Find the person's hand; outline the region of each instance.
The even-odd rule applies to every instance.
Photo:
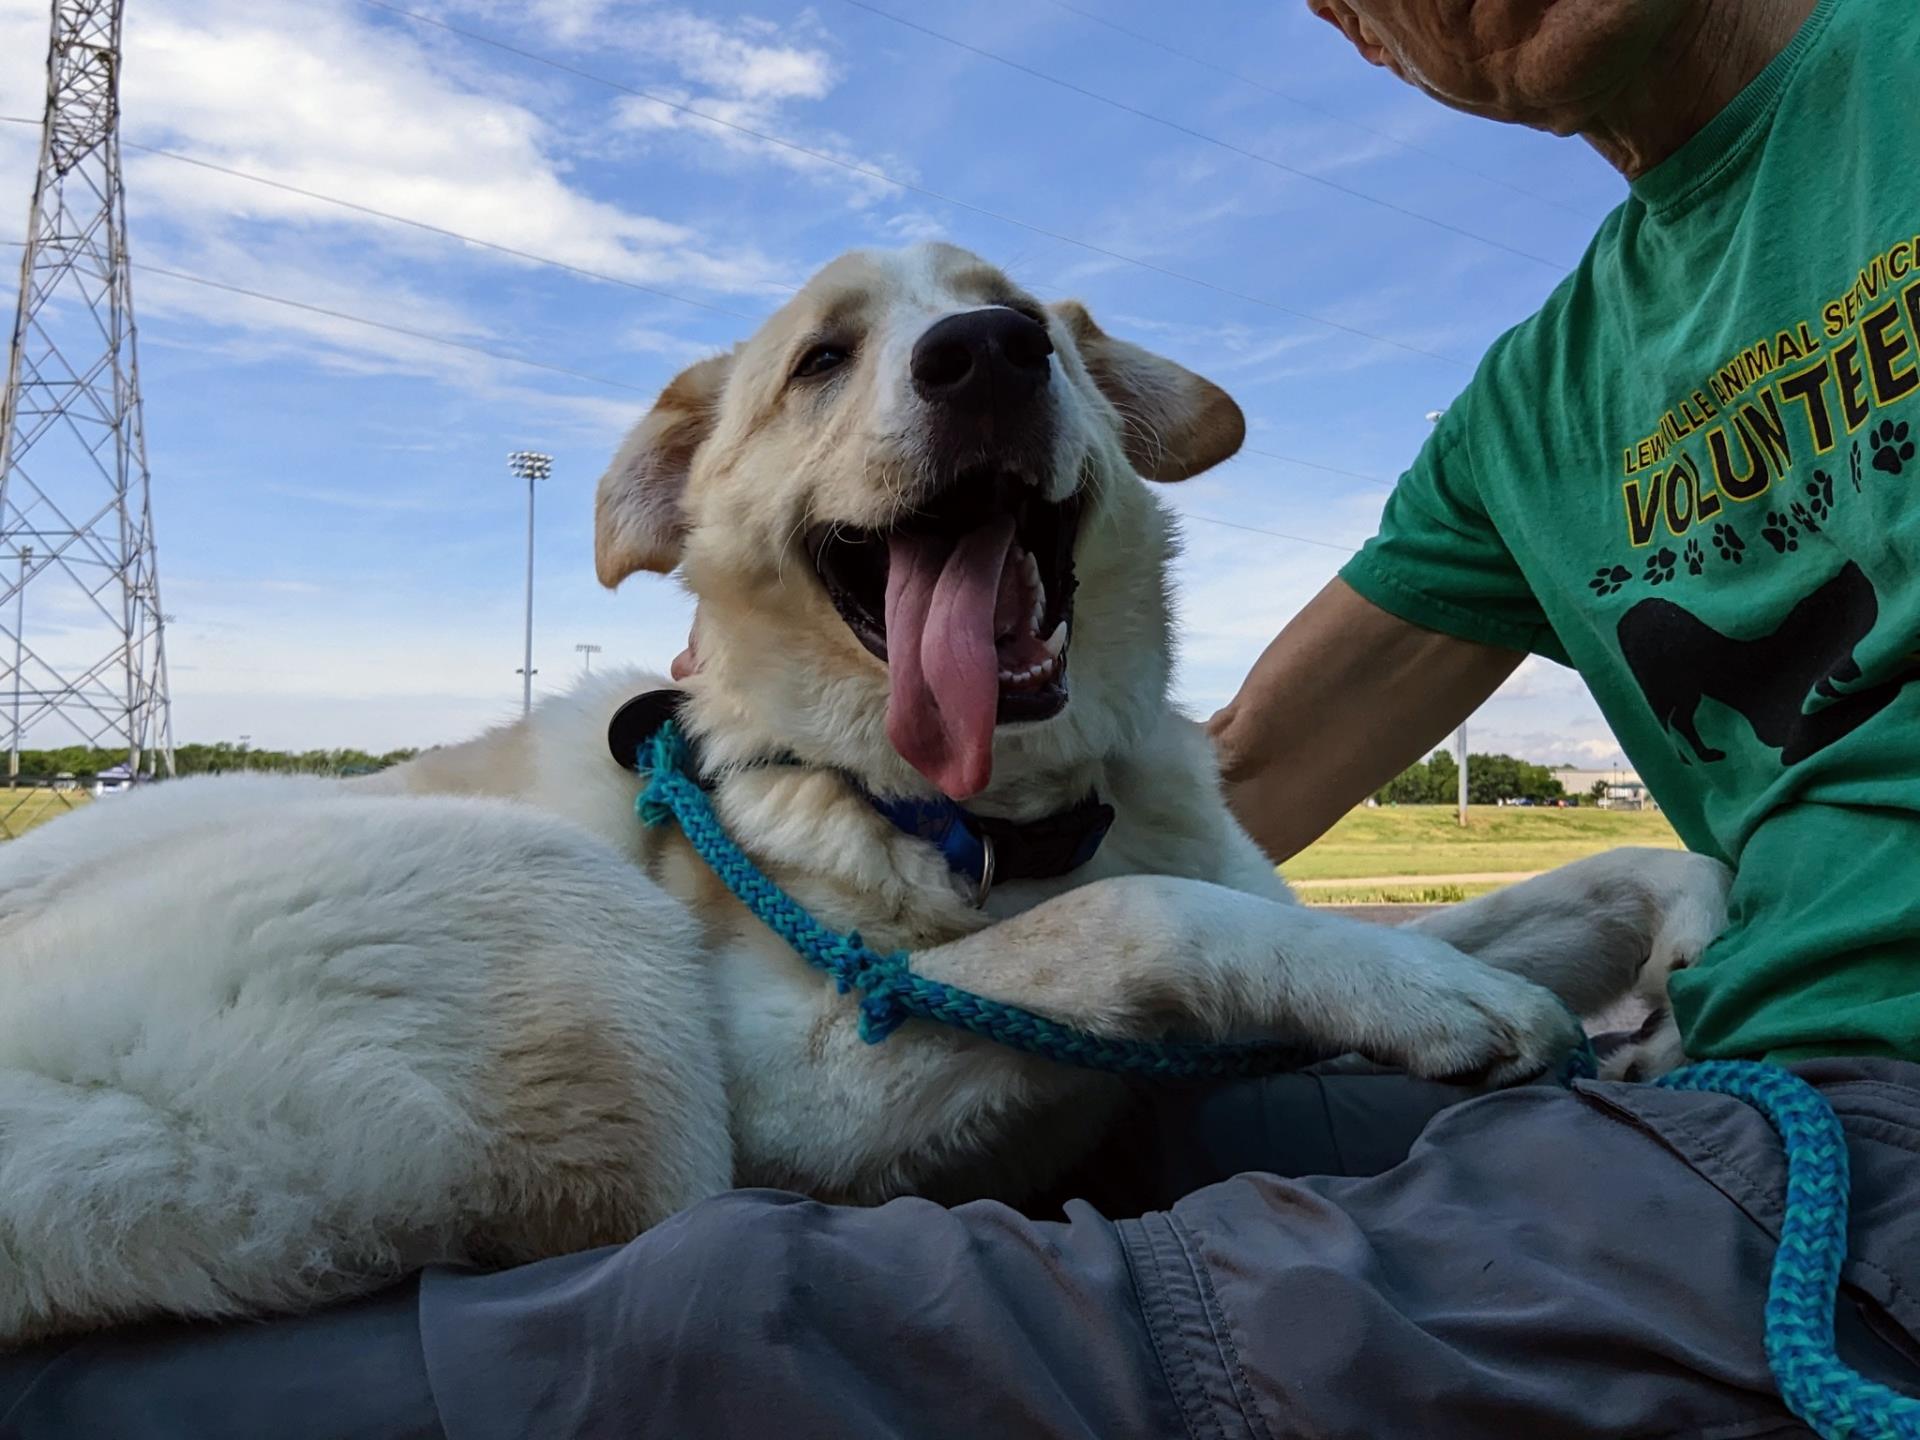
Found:
[[[670,678],[676,682],[683,682],[698,670],[695,635],[697,628],[697,613],[695,621],[690,628],[687,645],[672,661],[670,667]]]
[[[682,682],[696,672],[698,665],[693,637],[690,631],[687,647],[675,657],[670,666],[670,677],[677,682]]]

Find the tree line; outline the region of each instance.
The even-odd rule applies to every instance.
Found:
[[[297,752],[256,749],[227,742],[188,744],[175,747],[175,773],[180,776],[248,771],[336,776],[369,773],[415,757],[417,750],[403,749],[377,754],[356,749],[320,749]],[[126,751],[71,747],[20,751],[20,775],[23,780],[43,781],[66,774],[84,781],[126,761]]]
[[[1545,766],[1525,762],[1504,754],[1470,754],[1468,761],[1468,802],[1483,805],[1523,799],[1538,804],[1567,798],[1564,787]],[[1373,796],[1379,804],[1453,804],[1458,798],[1458,765],[1452,753],[1440,749],[1426,761],[1410,767]]]
[[[377,754],[356,749],[318,749],[299,752],[263,750],[223,741],[210,744],[188,744],[175,747],[175,770],[181,776],[242,771],[336,776],[369,773],[412,759],[418,750],[401,749]],[[1474,754],[1469,757],[1469,802],[1484,805],[1523,799],[1541,804],[1567,798],[1563,785],[1545,767],[1502,754]],[[1452,804],[1457,799],[1458,767],[1450,751],[1440,750],[1406,770],[1373,796],[1379,804]],[[125,760],[125,752],[76,746],[19,752],[21,779],[43,781],[63,774],[85,781]]]

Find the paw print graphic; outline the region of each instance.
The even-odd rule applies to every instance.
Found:
[[[1684,549],[1684,560],[1689,574],[1697,576],[1704,571],[1704,551],[1697,538],[1688,540]]]
[[[1627,568],[1616,564],[1610,567],[1604,566],[1597,569],[1594,576],[1588,582],[1590,588],[1599,596],[1608,596],[1616,593],[1632,578],[1631,573]]]
[[[1833,476],[1825,470],[1816,469],[1804,488],[1807,499],[1807,506],[1816,519],[1825,519],[1832,507],[1834,484]]]
[[[1909,425],[1905,422],[1885,421],[1869,433],[1869,444],[1874,449],[1873,468],[1898,476],[1915,455],[1916,445],[1909,437]]]
[[[1678,557],[1670,549],[1662,547],[1658,552],[1649,557],[1642,578],[1651,585],[1660,585],[1673,578]]]
[[[1861,493],[1861,478],[1862,474],[1861,455],[1860,443],[1856,440],[1851,443],[1850,452],[1850,478],[1856,493]]]
[[[1729,523],[1720,522],[1715,524],[1712,534],[1713,543],[1721,559],[1737,565],[1743,563],[1745,546],[1744,541]]]
[[[1763,538],[1780,554],[1797,550],[1799,530],[1789,516],[1771,510],[1766,517],[1766,522],[1761,532]]]
[[[1792,519],[1809,534],[1818,534],[1820,528],[1813,515],[1804,504],[1796,500],[1790,505]]]

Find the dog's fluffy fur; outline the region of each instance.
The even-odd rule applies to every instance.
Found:
[[[853,1005],[749,916],[671,831],[644,831],[632,817],[638,778],[608,757],[604,728],[619,702],[659,680],[612,673],[540,706],[530,720],[358,783],[244,779],[179,782],[92,808],[0,850],[0,1337],[16,1338],[161,1313],[208,1316],[302,1308],[440,1260],[506,1263],[622,1239],[730,1183],[776,1185],[853,1203],[904,1193],[1017,1196],[1055,1175],[1096,1140],[1117,1102],[1116,1084],[919,1023],[874,1046],[857,1039]],[[1033,304],[991,266],[938,246],[836,261],[747,344],[676,379],[619,453],[598,498],[600,578],[679,569],[699,599],[700,672],[688,681],[687,721],[717,765],[788,755],[792,762],[728,771],[714,794],[721,818],[773,877],[829,923],[912,952],[919,971],[1113,1035],[1279,1036],[1401,1063],[1418,1073],[1517,1077],[1542,1069],[1573,1037],[1561,1000],[1588,1011],[1695,955],[1721,923],[1726,876],[1712,862],[1665,852],[1616,852],[1403,929],[1367,926],[1299,908],[1223,804],[1205,736],[1168,707],[1170,522],[1140,476],[1177,481],[1233,453],[1242,433],[1237,408],[1205,380],[1102,333],[1078,305],[1052,308],[1048,499],[1081,494],[1071,703],[1054,719],[995,732],[991,784],[969,804],[1016,820],[1056,811],[1096,788],[1118,815],[1094,862],[1060,881],[1007,883],[979,910],[932,848],[891,828],[858,793],[926,794],[929,784],[886,742],[887,668],[858,644],[813,575],[801,535],[820,523],[884,528],[942,477],[943,455],[904,371],[913,340],[938,318],[972,307]],[[854,354],[829,386],[791,384],[794,356],[830,324]]]

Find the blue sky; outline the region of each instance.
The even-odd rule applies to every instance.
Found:
[[[1172,8],[1139,0],[883,0],[882,8],[957,45],[845,0],[681,4],[599,0],[420,0],[419,13],[745,127],[737,130],[355,0],[133,0],[126,24],[125,137],[627,280],[599,281],[132,149],[126,158],[135,261],[465,342],[466,351],[136,270],[147,417],[179,739],[380,747],[448,741],[518,711],[525,498],[503,467],[508,449],[541,448],[557,457],[540,502],[535,644],[541,690],[566,684],[589,641],[609,660],[664,665],[684,634],[688,605],[671,583],[638,579],[611,596],[591,577],[590,493],[621,432],[680,366],[747,333],[811,271],[848,246],[942,236],[997,260],[1043,296],[1079,295],[1109,329],[1169,354],[1228,386],[1246,409],[1257,451],[1167,495],[1190,518],[1181,579],[1183,704],[1203,715],[1227,698],[1266,641],[1372,530],[1391,482],[1491,339],[1542,301],[1623,189],[1582,145],[1451,115],[1362,64],[1299,0],[1234,0]],[[1542,759],[1612,759],[1612,741],[1578,681],[1535,660],[1477,718],[1474,742]],[[39,114],[45,0],[0,0],[0,115]],[[31,127],[0,124],[0,217],[24,214],[34,138]],[[537,359],[580,376],[526,367],[476,350]]]

